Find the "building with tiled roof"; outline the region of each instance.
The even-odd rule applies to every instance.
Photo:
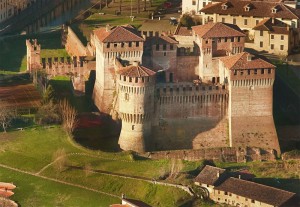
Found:
[[[241,28],[247,35],[247,47],[259,50],[260,51],[264,50],[279,55],[286,55],[290,52],[292,48],[299,44],[300,30],[300,9],[291,6],[288,1],[278,1],[238,0],[220,0],[220,2],[216,2],[208,5],[201,10],[204,23],[211,22],[220,22],[234,24]],[[259,27],[270,19],[275,19],[269,21],[279,21],[285,24],[285,29],[277,24],[277,22],[273,23],[273,29],[265,32],[256,32]],[[271,33],[286,35],[276,49],[275,45],[271,46],[273,40],[278,38],[271,39],[270,36]],[[279,38],[283,38],[280,35]]]
[[[295,193],[290,192],[276,188],[260,184],[242,179],[242,177],[237,178],[231,177],[236,173],[229,173],[223,169],[206,165],[203,169],[195,179],[195,184],[199,186],[207,192],[210,199],[218,203],[226,204],[234,206],[246,207],[263,206],[290,207],[295,207],[299,205],[299,200],[297,200]],[[214,175],[218,172],[217,176]]]
[[[294,30],[287,24],[280,20],[272,18],[268,18],[263,20],[257,25],[253,28],[254,32],[254,42],[252,48],[258,51],[269,51],[267,52],[285,56],[289,54],[293,48],[299,45],[299,36],[298,32]]]

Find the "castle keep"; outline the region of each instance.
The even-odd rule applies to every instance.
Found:
[[[129,25],[122,26],[101,28],[94,31],[91,42],[93,42],[96,49],[96,79],[93,94],[94,102],[101,112],[109,114],[122,120],[122,127],[119,142],[120,147],[125,150],[132,150],[140,152],[153,150],[168,149],[172,145],[179,149],[195,149],[217,147],[258,147],[280,151],[272,114],[273,86],[275,75],[275,66],[244,51],[245,34],[235,25],[222,23],[207,23],[209,24],[192,27],[192,34],[182,39],[180,34],[173,36],[159,36],[143,38],[138,31]],[[192,40],[188,47],[181,40]]]

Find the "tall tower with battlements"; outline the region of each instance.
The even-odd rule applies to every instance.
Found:
[[[110,113],[115,91],[116,90],[115,71],[114,67],[116,58],[120,58],[121,59],[129,64],[135,61],[141,62],[143,53],[143,46],[144,40],[137,30],[129,25],[124,26],[120,26],[114,27],[106,26],[106,28],[101,28],[94,31],[94,37],[96,49],[96,79],[93,94],[94,103],[102,113]]]
[[[143,152],[146,150],[146,146],[149,141],[151,133],[152,121],[152,117],[154,113],[154,100],[155,78],[155,72],[141,65],[137,62],[133,62],[133,65],[127,66],[119,69],[117,77],[118,87],[119,112],[122,122],[122,126],[121,133],[119,139],[119,144],[122,150],[133,150],[139,152]]]
[[[245,34],[235,25],[231,24],[221,23],[216,23],[210,22],[207,24],[193,27],[193,33],[196,42],[199,46],[200,50],[199,63],[199,70],[195,72],[203,82],[209,82],[216,83],[220,82],[218,74],[219,62],[218,58],[224,56],[241,53],[244,49]]]
[[[31,72],[33,70],[40,69],[41,65],[41,61],[40,63],[41,57],[40,58],[41,49],[41,45],[37,43],[37,39],[29,40],[30,39],[26,40],[27,56],[27,71]]]

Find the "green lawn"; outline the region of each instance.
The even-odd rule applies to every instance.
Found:
[[[42,49],[41,53],[41,57],[68,57],[67,53],[61,45],[61,31],[46,33],[32,35],[21,35],[3,38],[4,39],[0,38],[0,71],[22,72],[26,70],[26,42],[25,44],[26,39],[31,39],[36,38],[41,45]]]
[[[10,198],[15,201],[22,206],[31,207],[66,206],[70,207],[95,206],[100,206],[106,207],[113,203],[120,203],[120,200],[116,198],[100,194],[79,188],[66,185],[25,174],[1,168],[0,171],[0,180],[6,182],[12,182],[18,187],[14,190],[15,194]]]

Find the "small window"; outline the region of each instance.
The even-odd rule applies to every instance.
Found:
[[[110,48],[110,43],[107,43],[107,48]]]
[[[244,71],[242,69],[240,72],[240,75],[243,75]]]
[[[218,189],[218,194],[220,194],[220,191]]]
[[[271,74],[272,70],[271,72],[271,69],[268,69],[268,74]]]
[[[280,45],[280,50],[284,50],[284,45]]]
[[[229,196],[232,196],[231,192],[230,194],[229,192]]]
[[[117,46],[116,42],[114,45],[115,49]]]
[[[263,47],[263,42],[261,41],[260,43],[260,47]]]
[[[274,39],[274,35],[271,35],[271,39]]]
[[[203,9],[206,5],[206,2],[203,2]]]
[[[254,73],[256,76],[257,73],[257,69],[254,69]]]
[[[206,40],[206,44],[210,43],[208,42],[210,41]]]
[[[264,74],[264,69],[261,69],[261,74]]]
[[[263,32],[264,31],[260,30],[260,36],[263,36]]]
[[[271,44],[270,47],[273,51],[274,48],[274,44]]]
[[[134,130],[135,126],[136,125],[132,125],[132,130]]]
[[[251,203],[255,203],[255,199],[254,201],[252,198]]]
[[[238,37],[238,42],[240,42],[240,37]]]
[[[249,70],[248,69],[247,74],[250,75],[251,71]]]
[[[256,25],[259,24],[259,20],[256,20]]]
[[[234,70],[234,75],[237,75],[237,70]]]
[[[170,50],[174,50],[174,45],[172,43],[170,46]]]
[[[136,42],[136,47],[139,47],[139,42]]]
[[[228,195],[228,192],[224,192],[224,195]]]
[[[165,55],[163,56],[166,56],[166,52],[162,53]]]
[[[129,47],[132,47],[132,42],[129,42]]]
[[[248,20],[246,19],[244,19],[244,25],[248,25]]]
[[[234,37],[231,37],[231,42],[234,42]]]
[[[192,5],[196,5],[196,1],[194,0],[192,1]]]
[[[163,50],[166,50],[166,44],[163,44]]]
[[[236,24],[236,18],[233,18],[233,24]]]
[[[122,49],[124,47],[124,43],[122,41],[121,45]]]
[[[125,100],[128,101],[129,99],[129,94],[127,93],[125,93]]]
[[[225,18],[222,18],[222,22],[225,23]]]
[[[227,37],[225,37],[224,42],[227,42]]]
[[[284,35],[281,35],[281,40],[284,40]]]
[[[160,50],[159,49],[159,44],[156,44],[156,51]]]

